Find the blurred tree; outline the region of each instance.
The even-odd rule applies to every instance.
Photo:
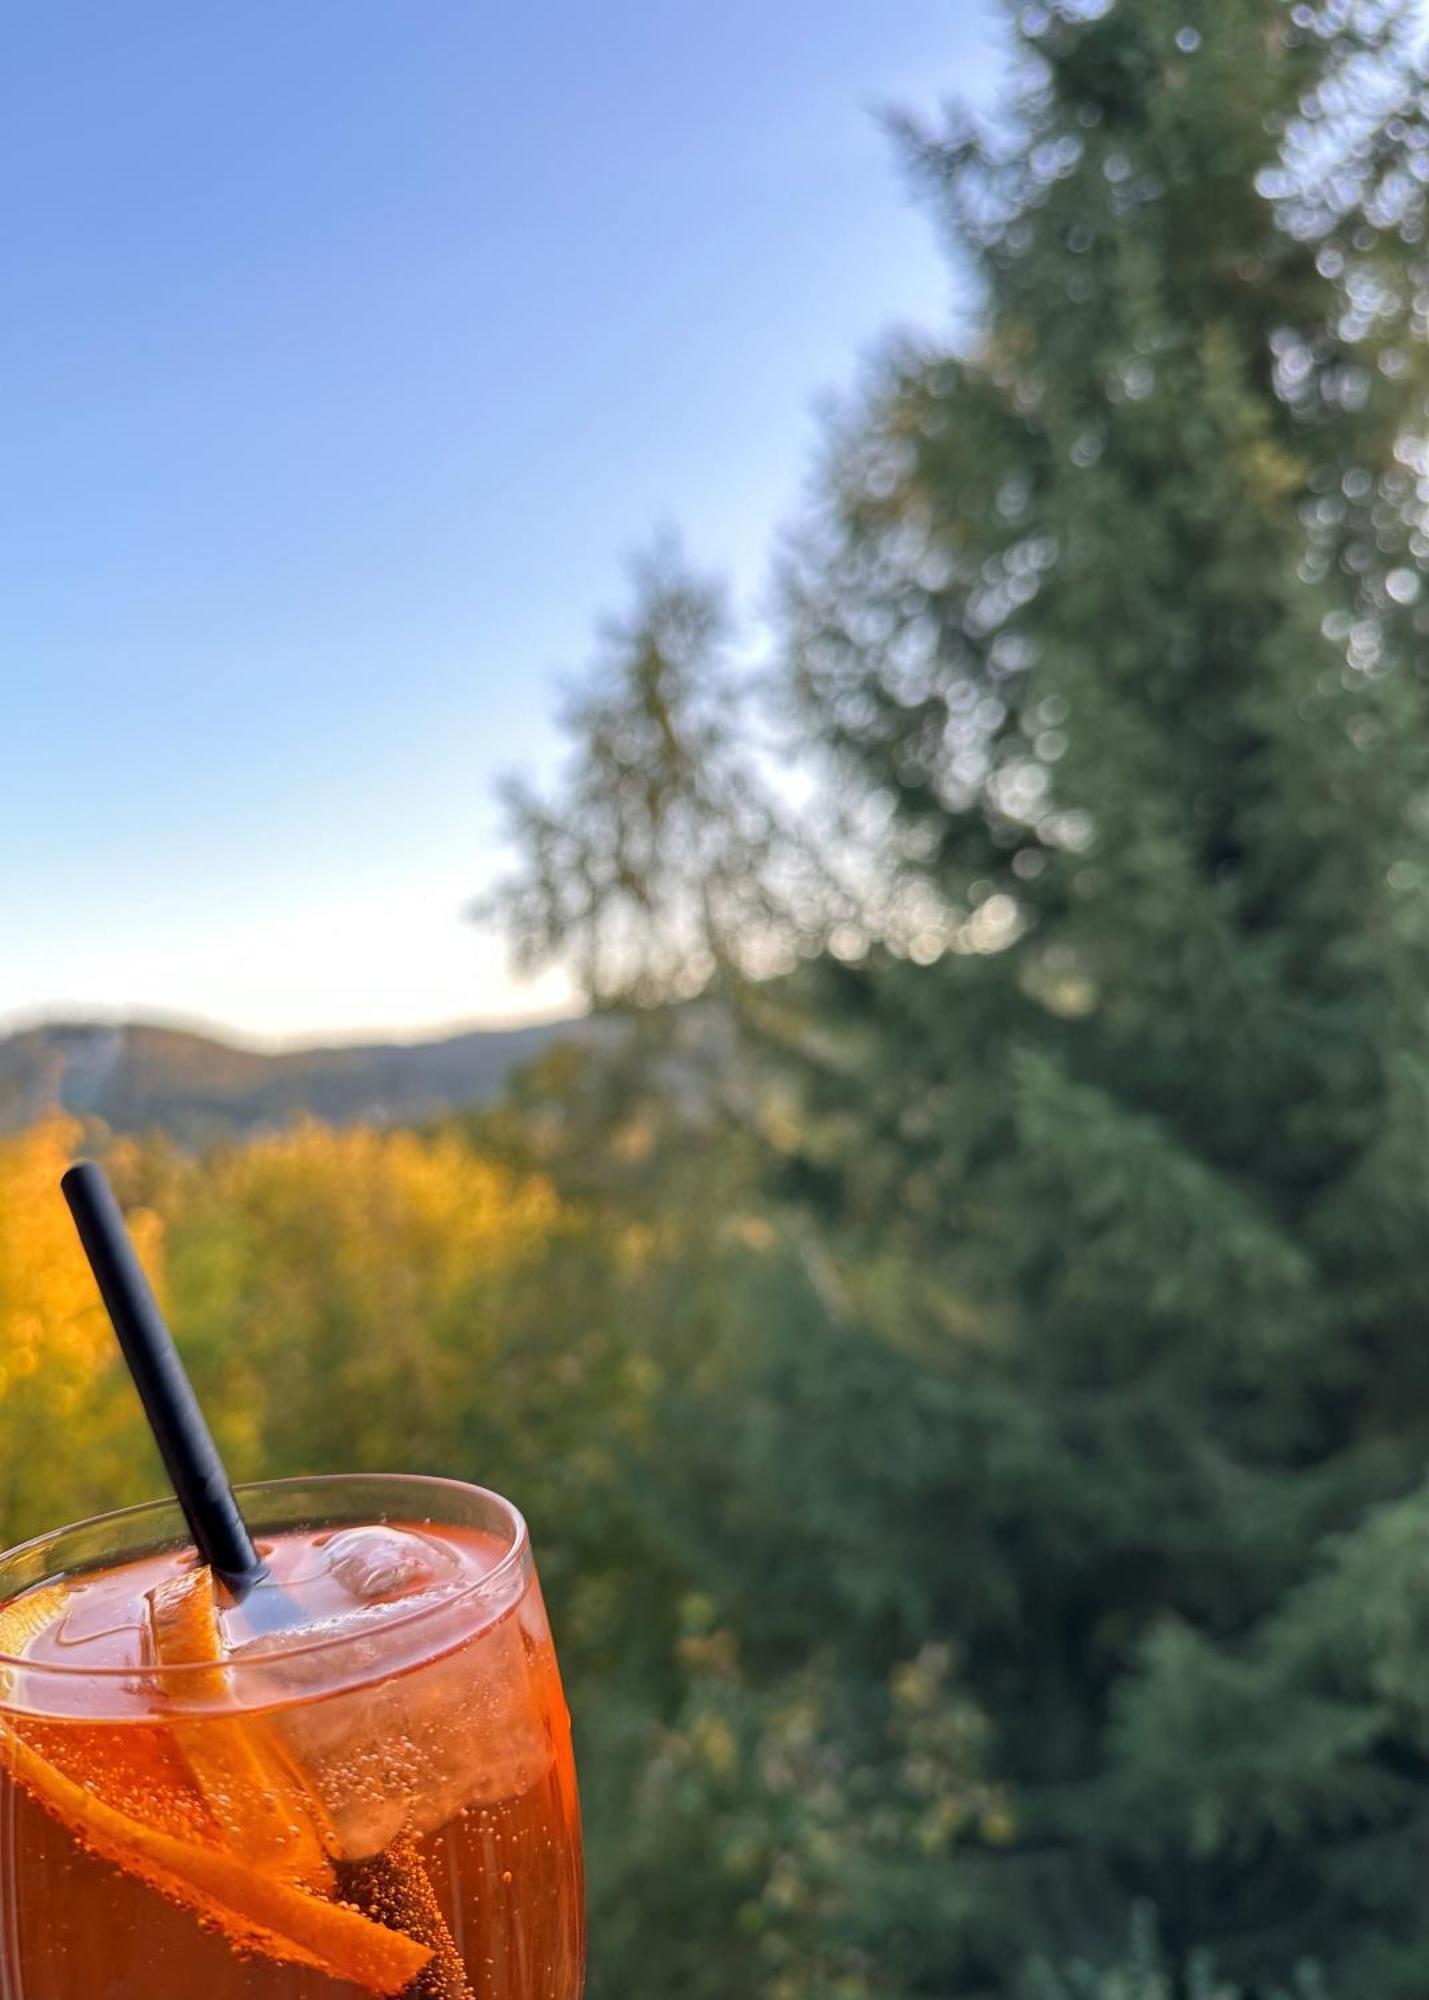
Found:
[[[1145,1910],[1137,1912],[1133,1922],[1129,1957],[1123,1965],[1106,1970],[1077,1965],[1064,1979],[1043,1968],[1034,1980],[1030,2000],[1175,2000],[1182,1993],[1186,2000],[1241,2000],[1238,1992],[1220,1981],[1204,1957],[1193,1958],[1182,1983],[1165,1955]],[[1266,2000],[1331,2000],[1325,1985],[1313,1968],[1301,1968],[1294,1979],[1293,1990],[1268,1996]]]
[[[785,1276],[704,1411],[704,1557],[744,1651],[769,1674],[802,1671],[817,1645],[848,1696],[843,1725],[871,1744],[887,1726],[871,1691],[928,1645],[955,1647],[957,1697],[988,1718],[988,1781],[1009,1787],[1016,1837],[990,1844],[975,1820],[956,1835],[966,1895],[924,1918],[937,1942],[897,1989],[925,1995],[1009,1990],[1030,1956],[1110,1962],[1141,1898],[1159,1906],[1172,1963],[1198,1941],[1261,1993],[1316,1951],[1347,1990],[1406,2000],[1429,1982],[1429,1934],[1416,1872],[1429,1840],[1429,1748],[1412,1703],[1376,1692],[1374,1650],[1338,1651],[1349,1596],[1313,1582],[1326,1536],[1348,1534],[1337,1574],[1409,1617],[1396,1545],[1370,1510],[1415,1488],[1429,1448],[1429,1355],[1419,1334],[1429,1190],[1424,1171],[1429,831],[1424,405],[1429,264],[1422,242],[1429,145],[1413,8],[1360,0],[1129,0],[1020,10],[1025,88],[1011,128],[903,134],[980,294],[977,334],[959,352],[904,351],[838,441],[821,510],[785,578],[791,688],[814,758],[830,760],[848,851],[822,855],[819,893],[800,895],[774,813],[683,845],[673,873],[658,841],[613,843],[637,873],[562,901],[551,832],[584,855],[633,736],[637,683],[627,678],[584,713],[570,795],[515,823],[529,862],[507,905],[522,939],[586,964],[613,900],[702,916],[701,854],[736,855],[743,896],[678,963],[721,975],[798,967],[743,997],[758,1043],[745,1074]],[[697,755],[620,810],[722,823]],[[859,1912],[861,1949],[893,1965],[918,1859]],[[723,711],[716,656],[695,661],[667,713]],[[757,776],[722,734],[720,794],[742,798]],[[1087,1991],[1156,1993],[1164,1975],[1148,1965]],[[1215,1747],[1222,1715],[1233,1721],[1255,1781]],[[643,1000],[663,986],[658,942],[631,988]]]
[[[674,543],[664,542],[634,566],[634,614],[606,625],[602,658],[566,705],[564,722],[576,746],[560,811],[553,811],[519,779],[505,787],[508,822],[526,865],[477,908],[504,923],[519,962],[530,967],[558,951],[574,955],[584,988],[595,1001],[687,995],[700,991],[733,954],[774,968],[783,947],[780,901],[822,873],[774,788],[757,768],[741,728],[741,690],[725,651],[728,623],[719,588],[686,568]]]
[[[305,1124],[250,1145],[220,1150],[192,1168],[171,1199],[167,1264],[174,1311],[198,1372],[206,1375],[236,1472],[261,1463],[267,1470],[383,1469],[397,1440],[405,1462],[438,1465],[467,1425],[473,1452],[483,1409],[499,1409],[503,1302],[517,1269],[540,1257],[560,1221],[550,1185],[476,1157],[456,1140]],[[234,1313],[242,1316],[243,1340],[234,1339]]]

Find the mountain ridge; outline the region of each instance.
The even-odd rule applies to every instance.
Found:
[[[200,1145],[279,1125],[305,1113],[331,1123],[417,1121],[491,1102],[513,1073],[557,1042],[601,1040],[610,1024],[579,1017],[507,1028],[475,1028],[409,1041],[367,1041],[269,1050],[227,1039],[222,1033],[140,1019],[118,1022],[75,1019],[43,1022],[0,1035],[0,1131],[15,1130],[56,1109],[98,1119],[117,1133],[160,1129],[184,1144]]]

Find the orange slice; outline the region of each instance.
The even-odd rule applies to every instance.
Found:
[[[350,1905],[327,1901],[285,1883],[230,1856],[154,1830],[99,1800],[25,1743],[13,1729],[5,1729],[0,1754],[14,1778],[100,1858],[117,1865],[222,1929],[233,1941],[284,1961],[302,1963],[381,1995],[397,1995],[417,1977],[431,1956],[430,1948],[367,1918]]]
[[[307,1887],[330,1888],[334,1877],[319,1827],[321,1808],[289,1762],[285,1751],[264,1717],[222,1713],[233,1701],[211,1569],[200,1565],[160,1583],[148,1596],[149,1638],[153,1656],[159,1666],[190,1669],[174,1677],[176,1706],[203,1703],[203,1718],[171,1721],[172,1734],[227,1846],[247,1861]]]
[[[417,1979],[432,1957],[431,1947],[371,1919],[346,1903],[325,1900],[237,1857],[155,1829],[101,1799],[30,1746],[15,1723],[0,1721],[0,1765],[92,1853],[146,1882],[224,1933],[239,1949],[253,1949],[282,1962],[302,1964],[380,1995],[399,1995]],[[21,1657],[35,1636],[57,1615],[66,1594],[62,1584],[28,1594],[0,1613],[0,1652]]]

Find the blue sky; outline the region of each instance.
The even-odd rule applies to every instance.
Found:
[[[727,0],[715,9],[661,0],[534,0],[522,9],[451,0],[251,0],[242,6],[49,0],[8,10],[0,32],[0,347],[6,457],[0,510],[0,1024],[40,1013],[184,1014],[263,1036],[304,1037],[554,1012],[566,999],[559,979],[514,987],[499,942],[462,922],[461,907],[501,863],[490,784],[504,768],[551,769],[553,689],[585,655],[595,615],[621,602],[623,561],[665,523],[755,606],[775,529],[793,514],[818,441],[818,400],[851,388],[861,359],[891,325],[947,323],[951,281],[927,220],[912,208],[870,105],[989,97],[1001,72],[993,0]]]

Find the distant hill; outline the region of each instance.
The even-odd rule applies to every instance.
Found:
[[[200,1144],[288,1121],[303,1112],[329,1122],[407,1122],[479,1105],[495,1098],[510,1075],[559,1040],[592,1040],[609,1031],[605,1024],[576,1020],[535,1026],[462,1032],[433,1040],[264,1052],[196,1032],[151,1024],[55,1023],[21,1030],[0,1039],[0,1130],[18,1128],[56,1106],[101,1119],[116,1131],[164,1130],[185,1144]]]

